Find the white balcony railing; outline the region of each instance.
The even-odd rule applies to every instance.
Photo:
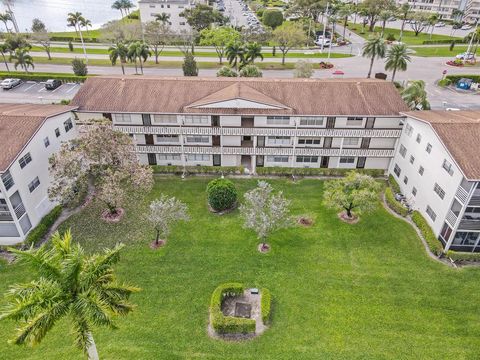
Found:
[[[446,220],[450,225],[453,229],[455,226],[457,221],[457,217],[451,210],[447,213]]]
[[[460,186],[459,186],[455,195],[459,201],[464,205],[468,198],[468,192]]]
[[[18,219],[19,219],[24,215],[26,211],[23,203],[21,203],[15,207],[14,211],[17,218]]]

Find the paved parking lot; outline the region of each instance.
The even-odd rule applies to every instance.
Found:
[[[80,84],[74,83],[65,83],[54,90],[45,90],[44,82],[26,81],[11,90],[0,90],[0,102],[7,103],[48,103],[59,102],[64,99],[71,99],[80,88]]]

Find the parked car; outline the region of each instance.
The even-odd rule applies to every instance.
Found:
[[[472,29],[472,26],[467,24],[466,24],[462,26],[461,29],[462,30],[468,30]]]
[[[439,22],[435,24],[435,27],[445,27],[445,23],[441,22]]]
[[[322,46],[322,43],[324,47],[328,47],[332,44],[331,43],[330,39],[326,38],[327,39],[323,39],[323,37],[319,37],[315,42],[316,45],[321,46]]]
[[[465,60],[474,60],[475,58],[475,54],[471,53],[463,52],[465,53],[461,53],[457,55],[456,54],[456,59]]]
[[[15,78],[6,78],[8,79],[4,79],[0,84],[1,87],[5,90],[9,90],[17,86],[21,83],[21,79]]]
[[[459,23],[454,23],[456,24],[453,24],[452,28],[454,29],[458,29],[462,28],[463,24]]]
[[[53,90],[61,86],[62,82],[60,80],[56,79],[48,79],[45,84],[45,88],[48,90]]]

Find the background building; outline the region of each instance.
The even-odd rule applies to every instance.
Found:
[[[418,1],[414,0],[407,0],[413,10],[430,12],[438,14],[441,19],[455,20],[460,17],[455,14],[457,10],[463,12],[462,20],[473,23],[479,19],[480,19],[480,0],[422,0]]]
[[[48,159],[54,152],[58,151],[62,142],[70,140],[76,136],[76,129],[71,111],[75,107],[54,105],[36,105],[0,104],[0,240],[0,245],[14,244],[23,241],[28,233],[55,205],[48,199],[47,190],[50,184],[49,167]]]
[[[172,31],[176,33],[183,31],[181,30],[188,31],[192,28],[187,24],[185,18],[180,16],[180,13],[187,8],[193,7],[195,4],[195,0],[141,0],[138,2],[140,13],[140,18],[143,23],[146,23],[155,20],[155,16],[164,13],[169,15],[168,22]]]

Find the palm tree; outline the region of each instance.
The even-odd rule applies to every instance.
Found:
[[[141,74],[143,74],[143,64],[151,54],[149,47],[146,43],[140,41],[136,41],[136,42],[131,43],[128,49],[127,57],[131,60],[129,61],[134,61],[135,63],[136,75],[137,73],[137,58],[139,61],[141,70]]]
[[[122,18],[124,17],[123,10],[122,2],[120,0],[116,0],[112,5],[112,9],[119,10],[121,12],[121,16]]]
[[[0,44],[0,54],[2,55],[4,63],[8,72],[10,71],[9,68],[8,63],[5,55],[10,53],[10,50],[7,44],[3,43],[4,44]]]
[[[387,21],[393,16],[393,13],[391,11],[385,10],[379,14],[379,20],[383,21],[382,22],[382,26],[381,35],[380,35],[383,39]]]
[[[92,24],[90,20],[85,18],[82,18],[80,22],[80,26],[84,27],[87,31],[87,34],[90,36],[89,32],[88,27],[92,27]]]
[[[416,80],[411,82],[409,86],[404,90],[402,91],[401,95],[403,99],[407,104],[411,110],[430,110],[430,105],[427,99],[427,93],[425,89],[425,82],[422,80]]]
[[[431,41],[433,33],[436,24],[438,23],[439,19],[439,15],[437,14],[431,14],[428,19],[428,23],[431,27],[429,38]]]
[[[411,61],[410,54],[411,54],[411,50],[407,48],[406,44],[395,44],[387,51],[385,67],[385,70],[390,71],[388,70],[393,70],[392,77],[391,81],[394,82],[395,75],[397,70],[402,71],[406,71],[407,67],[407,63]]]
[[[164,13],[164,12],[160,14],[155,14],[155,21],[159,22],[163,24],[165,24],[169,23],[170,15],[171,14]]]
[[[124,43],[120,42],[115,45],[111,46],[108,50],[109,51],[109,55],[112,65],[115,65],[118,58],[120,61],[121,66],[122,70],[122,73],[125,74],[124,64],[125,64],[128,58],[128,49],[127,47]]]
[[[346,29],[348,25],[348,20],[349,18],[354,12],[353,4],[343,4],[339,10],[338,12],[338,16],[342,18],[343,18],[343,32],[342,37],[344,41],[345,39]]]
[[[12,60],[14,60],[14,67],[16,70],[19,66],[27,72],[29,67],[34,68],[33,58],[29,55],[29,49],[27,48],[17,48],[10,58]]]
[[[398,10],[398,14],[402,21],[400,31],[399,40],[397,41],[401,42],[402,40],[405,23],[411,15],[411,9],[409,4],[407,3],[405,3],[401,5]]]
[[[88,59],[86,51],[82,33],[81,28],[81,24],[85,22],[86,20],[79,11],[74,13],[68,13],[67,22],[67,26],[74,27],[76,32],[79,34],[83,49],[84,56],[86,61],[87,66],[88,64]]]
[[[125,14],[130,14],[130,9],[134,8],[135,7],[131,0],[120,0],[121,4],[122,4],[122,8],[125,10]]]
[[[237,71],[239,63],[242,64],[245,62],[245,52],[244,45],[237,41],[236,42],[232,42],[228,44],[225,51],[226,57],[229,62],[229,64],[234,66]]]
[[[0,13],[0,21],[3,22],[7,32],[10,32],[10,29],[8,27],[8,21],[12,21],[12,19],[11,15],[7,12],[8,13]]]
[[[370,78],[373,66],[374,60],[377,58],[385,58],[386,47],[384,39],[378,36],[376,36],[368,39],[365,45],[364,43],[362,56],[370,58],[371,60],[368,75],[367,73],[367,78]]]
[[[99,325],[114,328],[113,316],[117,315],[126,316],[134,307],[127,301],[132,293],[139,291],[139,288],[117,283],[112,266],[119,261],[119,253],[124,245],[118,245],[113,249],[104,250],[104,253],[87,256],[79,244],[73,244],[71,234],[68,230],[62,237],[58,232],[52,237],[51,244],[45,244],[36,250],[30,249],[25,251],[14,249],[10,249],[16,256],[18,261],[31,265],[38,271],[39,277],[31,282],[12,286],[6,295],[8,303],[0,319],[10,319],[22,322],[17,334],[13,340],[14,344],[36,344],[42,341],[46,335],[60,319],[68,317],[76,347],[83,351],[89,359],[99,359],[91,329]]]
[[[261,45],[256,42],[252,42],[254,43],[248,43],[245,47],[245,61],[248,63],[254,64],[254,62],[256,58],[261,58],[262,62],[264,58],[262,54],[262,49]]]

